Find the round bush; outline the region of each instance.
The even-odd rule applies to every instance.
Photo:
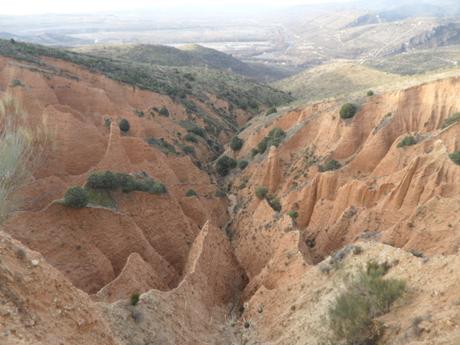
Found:
[[[89,200],[89,196],[87,191],[84,189],[80,187],[70,187],[66,192],[64,198],[64,204],[69,207],[76,208],[83,208],[87,206]]]
[[[298,211],[294,210],[292,210],[288,212],[289,217],[290,217],[294,220],[298,218]]]
[[[227,176],[229,172],[237,166],[237,162],[233,159],[232,158],[225,155],[218,159],[218,160],[216,164],[216,170],[219,175],[223,176]]]
[[[342,119],[348,119],[353,118],[356,114],[358,109],[356,105],[349,103],[347,103],[343,105],[340,111],[340,115]]]
[[[268,190],[267,188],[263,186],[258,186],[260,187],[256,187],[255,193],[258,199],[264,199],[266,196],[268,192]]]
[[[370,97],[374,96],[374,92],[371,90],[370,89],[367,93],[367,96]]]
[[[244,170],[248,165],[249,164],[247,160],[242,160],[238,161],[238,167],[240,170]]]
[[[233,137],[230,143],[230,148],[234,151],[239,151],[242,147],[244,143],[244,141],[240,138],[238,136],[234,136],[236,137]]]
[[[130,129],[130,125],[128,121],[129,120],[123,119],[119,122],[119,127],[122,132],[127,133]]]
[[[197,194],[193,189],[189,189],[186,193],[186,196],[189,197],[197,196]]]

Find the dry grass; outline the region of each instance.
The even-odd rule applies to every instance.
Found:
[[[47,141],[45,126],[36,126],[33,130],[27,127],[27,116],[16,101],[12,97],[7,95],[0,102],[0,210],[0,222],[4,221],[8,215],[19,207],[20,201],[16,196],[18,189],[26,183],[31,178],[33,168],[40,158],[40,153]]]

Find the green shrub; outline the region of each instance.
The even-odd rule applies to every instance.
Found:
[[[280,212],[282,208],[281,204],[279,199],[273,196],[268,196],[267,198],[267,202],[268,202],[272,209],[278,212]]]
[[[248,165],[250,163],[246,160],[242,160],[238,161],[238,167],[240,170],[244,170]]]
[[[278,147],[284,139],[286,135],[286,134],[282,129],[278,128],[273,128],[269,133],[257,146],[257,153],[259,153],[263,154],[266,150],[268,148],[272,146],[274,146]]]
[[[197,143],[198,141],[197,137],[193,134],[192,133],[188,133],[184,138],[186,141],[194,143]]]
[[[192,197],[197,196],[197,193],[194,191],[196,190],[190,189],[188,190],[187,191],[185,195],[188,197]]]
[[[366,270],[361,270],[351,281],[347,283],[346,289],[337,297],[330,307],[328,311],[329,324],[336,341],[344,341],[348,344],[353,345],[364,345],[375,344],[381,334],[381,325],[373,319],[388,312],[392,304],[402,295],[405,290],[405,285],[404,281],[393,279],[382,279],[388,270],[388,266],[369,262]]]
[[[182,151],[186,154],[194,154],[195,152],[195,151],[194,147],[190,146],[184,146],[182,149]]]
[[[129,193],[135,191],[144,192],[152,194],[163,194],[167,192],[166,187],[162,183],[154,181],[154,180],[148,177],[137,178],[129,174],[123,173],[116,173],[117,183],[117,187],[121,188],[124,193]]]
[[[217,160],[216,166],[216,170],[219,175],[223,176],[227,176],[229,172],[237,166],[237,162],[233,159],[232,158],[225,155],[223,156]]]
[[[367,93],[367,96],[370,97],[374,96],[374,92],[371,90],[370,89]]]
[[[140,299],[140,294],[138,293],[133,293],[130,298],[130,304],[133,306],[137,305]]]
[[[266,116],[268,116],[272,114],[277,113],[277,109],[276,107],[272,107],[268,109],[266,113]]]
[[[164,106],[163,106],[158,110],[160,111],[158,111],[161,116],[168,117],[170,114],[168,109]]]
[[[460,165],[460,151],[456,151],[456,152],[450,154],[449,157],[455,164]]]
[[[254,148],[252,148],[251,151],[251,157],[255,157],[259,152],[258,149]]]
[[[256,187],[255,193],[258,199],[263,199],[267,196],[268,190],[266,187],[262,186],[257,186],[259,187]]]
[[[145,113],[143,111],[136,109],[134,110],[134,114],[141,118],[145,116]]]
[[[319,168],[320,171],[323,172],[331,171],[340,169],[341,167],[341,163],[336,160],[328,160],[324,165],[320,165]]]
[[[460,112],[457,112],[448,118],[444,120],[442,127],[443,128],[445,128],[455,123],[460,122]]]
[[[202,128],[197,126],[195,126],[186,130],[197,135],[201,137],[206,138],[206,133],[205,129]]]
[[[86,186],[93,189],[105,189],[112,190],[118,188],[119,185],[118,180],[116,174],[115,174],[110,171],[106,171],[104,172],[97,172],[93,173],[88,177],[87,181]]]
[[[402,147],[411,146],[417,144],[415,137],[410,135],[411,136],[407,136],[399,143],[398,143],[397,147],[401,148]]]
[[[130,129],[130,124],[127,119],[122,119],[119,123],[119,127],[122,132],[127,133]]]
[[[84,188],[78,187],[70,187],[66,192],[64,196],[64,204],[69,207],[76,208],[83,208],[87,206],[89,199],[88,193]]]
[[[256,152],[262,154],[266,151],[267,147],[267,142],[265,139],[263,140],[262,141],[258,143],[256,151],[258,151]]]
[[[288,216],[292,218],[290,219],[293,219],[294,220],[298,218],[298,211],[294,210],[292,210],[288,212]]]
[[[230,148],[234,151],[239,151],[242,147],[244,143],[244,141],[240,138],[237,136],[236,136],[232,138],[230,142]]]
[[[348,119],[353,118],[356,114],[358,109],[356,105],[349,103],[347,103],[342,106],[340,111],[340,115],[342,119]]]

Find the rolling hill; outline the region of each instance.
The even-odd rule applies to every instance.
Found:
[[[285,77],[290,73],[285,69],[273,66],[266,66],[262,64],[248,64],[241,61],[228,54],[223,53],[216,50],[201,46],[196,44],[180,46],[178,48],[161,45],[152,45],[143,44],[139,45],[87,46],[74,49],[78,51],[101,57],[132,61],[152,65],[182,67],[200,67],[235,73],[253,79],[263,81],[271,81]]]

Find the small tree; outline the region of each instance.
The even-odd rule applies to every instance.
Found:
[[[69,207],[76,208],[82,208],[86,207],[89,201],[89,197],[88,192],[84,189],[80,187],[70,187],[66,192],[64,198],[64,204]]]
[[[119,123],[119,127],[122,132],[127,133],[130,129],[130,124],[127,119],[122,119]]]
[[[367,96],[370,97],[374,96],[374,92],[371,90],[370,89],[367,93]]]
[[[256,187],[255,193],[258,199],[263,199],[267,196],[268,190],[266,187],[262,186],[257,186],[259,187]]]
[[[234,136],[236,137],[233,137],[230,143],[230,148],[234,151],[239,151],[242,147],[244,143],[244,141],[240,138],[238,136]]]
[[[218,160],[216,164],[216,170],[219,175],[223,176],[227,176],[229,172],[237,166],[237,162],[233,159],[225,155],[218,159]]]
[[[340,115],[342,119],[348,119],[353,118],[356,114],[358,109],[356,105],[349,103],[347,103],[342,106],[340,111]]]

